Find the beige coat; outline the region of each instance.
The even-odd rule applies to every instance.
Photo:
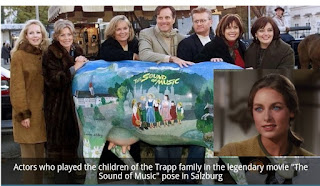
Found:
[[[10,94],[11,103],[13,108],[13,129],[14,141],[18,143],[25,143],[30,144],[46,142],[46,132],[44,116],[43,109],[43,89],[44,85],[42,73],[42,53],[40,49],[36,48],[27,42],[25,42],[20,45],[18,50],[12,55],[11,65]],[[30,117],[30,128],[26,128],[21,125],[21,121]]]
[[[150,27],[152,28],[147,28],[141,31],[139,35],[139,56],[140,60],[145,61],[159,62],[163,62],[167,55],[168,56],[172,56],[168,47],[168,46],[160,34],[155,28],[156,27]],[[180,42],[180,41],[184,39],[184,36],[178,33],[176,34],[177,40],[177,46]]]

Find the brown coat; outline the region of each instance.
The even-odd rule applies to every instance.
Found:
[[[218,156],[270,156],[267,152],[263,145],[259,143],[259,139],[260,137],[259,135],[244,141],[238,142],[230,143],[222,147],[219,153],[218,152]],[[288,156],[314,156],[313,154],[300,147],[298,147],[292,144],[292,148],[289,152]]]
[[[26,143],[30,144],[46,142],[46,132],[44,116],[43,109],[43,85],[42,66],[41,62],[42,58],[42,53],[40,49],[36,48],[27,42],[23,42],[15,53],[12,55],[11,68],[11,75],[10,84],[11,82],[10,93],[11,102],[13,109],[13,129],[14,141],[18,143]],[[30,128],[26,129],[21,125],[21,121],[30,117]]]
[[[261,64],[261,69],[294,69],[295,62],[293,49],[286,43],[280,39],[276,39],[278,40],[273,40],[266,50],[265,50]],[[253,42],[249,47],[246,52],[245,55],[245,64],[246,68],[251,67],[252,67],[257,70],[257,61],[259,57],[259,55],[260,45],[256,43]]]
[[[78,126],[72,94],[72,80],[73,78],[69,68],[75,64],[75,58],[83,53],[81,48],[75,44],[71,53],[72,57],[63,46],[57,41],[53,41],[53,43],[49,46],[47,51],[43,57],[43,73],[45,85],[44,90],[44,109],[47,128],[47,152],[49,157],[66,156],[72,157],[76,155],[79,141],[79,131]]]

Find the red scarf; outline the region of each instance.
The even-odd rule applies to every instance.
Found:
[[[245,64],[243,59],[242,58],[238,49],[238,47],[234,47],[235,42],[230,42],[229,40],[228,43],[229,47],[233,49],[234,55],[234,57],[235,65],[239,66],[243,68],[245,68]]]

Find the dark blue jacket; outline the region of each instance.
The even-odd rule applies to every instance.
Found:
[[[179,43],[177,51],[177,57],[187,61],[192,61],[194,62],[196,58],[195,57],[199,54],[203,47],[203,46],[199,38],[198,38],[197,34],[192,34],[192,35],[184,39]],[[211,40],[215,37],[213,36],[215,35],[211,34],[209,36]]]

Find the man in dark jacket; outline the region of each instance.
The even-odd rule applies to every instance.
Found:
[[[212,14],[211,10],[203,7],[200,7],[196,8],[191,11],[191,15],[193,24],[193,29],[195,33],[181,41],[178,46],[177,56],[182,59],[188,61],[195,61],[196,54],[197,56],[199,52],[200,52],[204,45],[213,39],[214,35],[211,28],[212,24]]]
[[[192,10],[191,13],[193,25],[193,29],[195,33],[181,41],[178,46],[177,56],[182,59],[188,61],[195,61],[196,57],[200,52],[205,44],[211,41],[214,37],[214,35],[211,28],[212,24],[212,13],[210,9],[202,7],[199,7]],[[204,160],[205,148],[199,146],[191,145],[189,148],[188,158],[187,159],[186,164],[189,165],[196,163],[200,165],[204,164]],[[191,174],[191,170],[186,173]],[[186,180],[192,182],[191,178],[190,180]]]

